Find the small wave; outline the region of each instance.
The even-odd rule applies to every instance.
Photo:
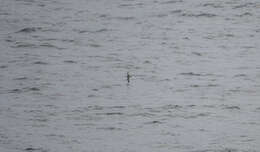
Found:
[[[4,69],[9,67],[6,65],[2,65],[1,64],[0,69]]]
[[[181,15],[181,16],[188,17],[209,17],[207,18],[215,17],[218,15],[210,13],[206,13],[194,14],[184,13],[182,14]]]
[[[25,77],[19,77],[17,78],[12,79],[14,80],[27,80],[29,78]]]
[[[167,110],[174,109],[178,109],[183,108],[183,106],[177,105],[166,105],[160,108]]]
[[[223,109],[237,110],[238,110],[242,109],[238,106],[233,106],[223,105]]]
[[[105,115],[110,116],[119,115],[123,115],[123,113],[119,112],[109,112],[107,113],[97,113],[97,115]]]
[[[49,63],[41,61],[35,61],[37,62],[33,62],[33,64],[46,65]]]
[[[161,4],[171,4],[183,2],[183,0],[168,0],[170,1],[161,2]]]
[[[202,54],[198,52],[192,52],[192,54],[198,56],[202,56]]]
[[[27,27],[29,28],[24,28],[16,32],[17,33],[30,33],[35,32],[39,30],[43,30],[42,29],[41,27]]]
[[[233,76],[234,78],[239,77],[246,77],[248,75],[244,74],[237,74]]]
[[[139,6],[139,7],[144,5],[144,3],[136,3],[134,4],[120,4],[119,7],[124,8],[124,7],[131,8],[138,6]]]
[[[114,127],[99,127],[101,128],[96,128],[99,129],[112,131],[118,131],[122,130],[122,128]]]
[[[190,72],[186,73],[180,73],[180,75],[189,76],[202,76],[202,74],[201,74]]]
[[[48,150],[42,148],[38,148],[28,147],[29,148],[25,148],[24,151],[31,152],[48,152]]]
[[[184,119],[192,119],[200,117],[205,117],[210,116],[211,113],[207,112],[205,113],[201,113],[193,115],[187,116],[183,116]]]
[[[244,13],[236,16],[241,17],[247,16],[246,17],[250,16],[254,16],[252,15],[254,14],[247,12]]]
[[[43,43],[38,46],[42,47],[53,48],[60,50],[61,50],[65,48],[58,47],[52,44],[48,43]]]
[[[71,60],[65,60],[62,62],[67,63],[77,63],[77,61]]]
[[[172,14],[178,14],[182,12],[182,10],[174,10],[169,12]]]
[[[202,5],[204,6],[202,7],[208,7],[219,8],[223,8],[223,6],[219,4],[211,3],[206,3]]]
[[[256,4],[254,3],[249,3],[251,2],[240,5],[234,6],[233,9],[239,9],[251,6],[256,6]]]
[[[134,20],[136,18],[131,16],[127,16],[125,17],[116,17],[117,20],[123,20],[127,21],[130,20]]]
[[[153,121],[143,123],[145,124],[162,124],[163,122],[155,120]]]
[[[14,48],[37,48],[38,46],[34,44],[30,43],[18,42],[16,42],[15,46],[11,46]]]
[[[98,48],[102,46],[99,44],[89,44],[90,47]]]
[[[82,33],[101,33],[111,31],[111,30],[106,28],[102,28],[100,29],[91,31],[89,30],[79,30],[75,29],[74,31],[75,31],[81,34]]]
[[[9,89],[8,93],[20,93],[32,91],[35,92],[36,91],[40,91],[40,88],[36,87],[25,87],[27,88],[17,89],[18,88],[10,90]]]

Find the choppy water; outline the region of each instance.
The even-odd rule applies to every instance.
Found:
[[[260,15],[260,1],[254,0],[109,0],[0,0],[0,152],[140,152],[256,152],[260,150]],[[126,75],[127,71],[132,75],[128,86]]]

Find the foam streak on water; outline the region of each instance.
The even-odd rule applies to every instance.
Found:
[[[7,152],[116,152],[170,152],[174,151],[183,152],[255,152],[260,150],[260,60],[260,4],[258,0],[134,0],[0,0],[0,151]],[[130,84],[127,83],[127,72],[130,72]]]

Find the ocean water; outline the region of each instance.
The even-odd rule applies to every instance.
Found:
[[[7,152],[255,152],[260,151],[260,1],[254,0],[109,0],[0,0],[0,152]],[[127,71],[130,75],[130,83],[127,82]]]

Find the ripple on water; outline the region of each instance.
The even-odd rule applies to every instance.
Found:
[[[40,91],[40,88],[36,87],[24,87],[26,88],[16,89],[18,88],[10,90],[9,89],[8,93],[19,93],[30,92],[31,91],[36,92]]]
[[[223,109],[235,110],[239,110],[242,109],[238,106],[226,105],[222,105]]]
[[[74,63],[77,63],[77,61],[71,60],[65,60],[62,62],[67,63],[72,63],[70,64]]]
[[[16,32],[17,33],[30,33],[35,32],[43,29],[40,27],[26,27],[28,28],[24,28]]]
[[[217,17],[217,15],[216,14],[208,13],[201,13],[197,14],[187,13],[182,13],[181,16],[186,17],[194,17],[198,18],[203,17],[210,18]]]
[[[4,69],[9,67],[6,65],[2,65],[1,64],[0,69]]]
[[[167,5],[171,4],[180,3],[184,1],[182,0],[170,0],[168,1],[162,2],[159,4],[167,4]]]
[[[49,63],[41,61],[35,61],[37,62],[33,62],[33,64],[40,65],[47,65]]]
[[[49,152],[49,150],[42,148],[28,147],[29,148],[25,148],[24,151],[31,152]]]

